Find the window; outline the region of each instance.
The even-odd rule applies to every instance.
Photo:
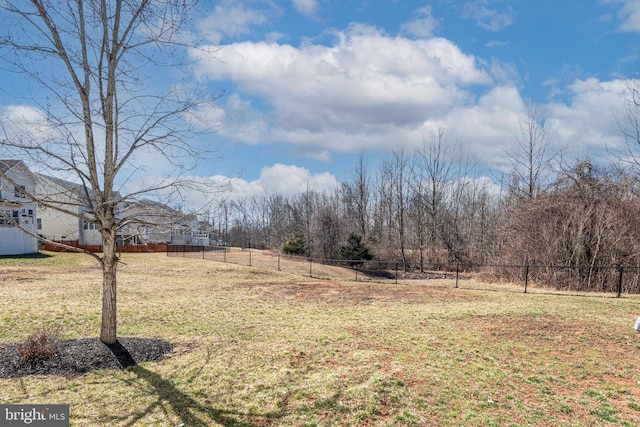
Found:
[[[37,218],[37,229],[40,230],[42,229],[42,220],[41,218]]]
[[[84,221],[83,222],[83,229],[86,230],[94,230],[98,229],[96,225],[96,224],[90,222]]]
[[[0,226],[15,226],[18,220],[19,216],[19,211],[15,210],[0,210]]]
[[[26,198],[25,189],[26,189],[24,185],[18,185],[14,186],[14,196],[17,198]]]

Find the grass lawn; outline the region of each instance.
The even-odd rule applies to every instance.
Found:
[[[0,403],[71,404],[71,425],[176,426],[236,425],[241,426],[420,426],[640,426],[640,335],[632,329],[640,311],[640,297],[612,298],[466,290],[415,286],[316,281],[289,274],[198,259],[168,258],[163,254],[124,254],[119,273],[119,335],[123,337],[161,338],[177,344],[168,358],[158,363],[147,363],[122,371],[98,371],[75,377],[34,376],[16,379],[0,379]],[[101,273],[93,258],[76,254],[53,254],[49,257],[0,259],[0,342],[16,343],[43,325],[59,326],[65,339],[95,337],[99,334]]]

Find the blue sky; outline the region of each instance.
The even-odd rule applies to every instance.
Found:
[[[559,143],[568,149],[569,157],[588,155],[596,159],[606,156],[606,151],[621,147],[622,140],[615,119],[623,103],[628,78],[637,77],[640,22],[640,0],[551,1],[502,0],[378,1],[299,0],[277,2],[257,1],[219,1],[206,10],[197,24],[211,46],[220,46],[215,58],[194,54],[194,75],[202,85],[226,89],[226,95],[218,102],[216,115],[224,122],[215,138],[224,142],[227,154],[222,171],[226,174],[241,170],[242,185],[295,191],[303,179],[315,186],[328,185],[332,179],[342,180],[350,174],[361,152],[371,167],[392,150],[402,147],[412,150],[439,128],[444,128],[449,141],[462,143],[486,170],[504,170],[508,163],[504,153],[518,137],[519,124],[530,100],[545,111]]]
[[[372,169],[395,148],[414,149],[439,129],[444,129],[449,142],[462,144],[488,175],[509,167],[505,153],[515,142],[529,101],[536,103],[546,114],[558,144],[565,147],[570,158],[588,155],[594,159],[606,159],[609,151],[621,148],[623,141],[615,119],[620,114],[629,80],[637,77],[640,69],[638,58],[640,23],[640,0],[446,0],[424,1],[388,0],[225,0],[202,2],[193,20],[195,33],[216,53],[189,52],[191,67],[183,71],[191,82],[214,94],[224,89],[225,95],[206,111],[207,121],[217,124],[217,132],[206,140],[223,147],[221,160],[201,163],[196,173],[203,179],[234,177],[235,193],[251,195],[274,190],[289,196],[309,185],[323,191],[351,174],[360,154]],[[4,114],[20,102],[0,101]]]

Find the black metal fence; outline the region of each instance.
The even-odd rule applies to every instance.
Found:
[[[178,245],[169,245],[167,249],[167,255],[173,257],[198,258],[274,270],[317,279],[403,284],[416,284],[473,289],[502,290],[530,293],[568,292],[574,294],[585,294],[602,293],[619,297],[623,294],[640,294],[640,266],[570,266],[548,265],[503,265],[495,264],[475,265],[456,263],[407,263],[392,261],[379,261],[348,262],[341,260],[291,256],[257,250],[210,246]]]

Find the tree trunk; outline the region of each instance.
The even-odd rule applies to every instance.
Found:
[[[101,325],[100,340],[106,344],[112,344],[116,342],[117,337],[116,333],[117,329],[116,294],[117,283],[116,279],[117,265],[118,262],[115,233],[105,238],[103,244],[103,257],[102,261],[103,277],[102,321]]]

